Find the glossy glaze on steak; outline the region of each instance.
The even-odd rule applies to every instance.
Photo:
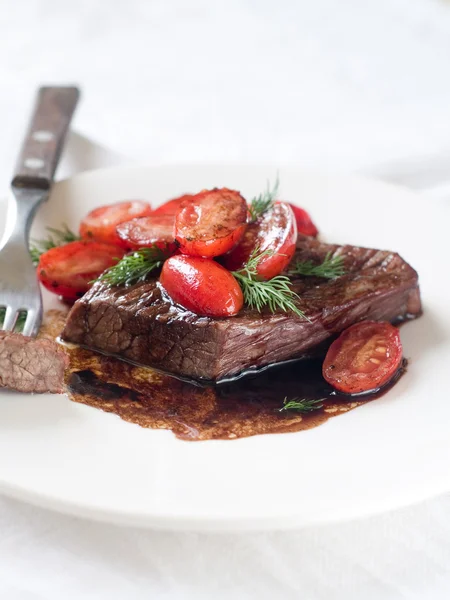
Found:
[[[347,246],[328,245],[309,238],[299,236],[295,258],[322,262],[328,251],[344,257],[346,275],[334,280],[301,277],[293,280],[293,288],[301,298],[299,305],[310,321],[282,312],[261,314],[246,308],[235,317],[220,319],[201,317],[172,304],[156,279],[127,288],[109,288],[99,282],[73,306],[61,336],[64,340],[180,375],[200,379],[217,380],[230,377],[245,370],[308,355],[318,346],[353,323],[366,319],[394,321],[419,316],[421,308],[417,273],[397,253]]]

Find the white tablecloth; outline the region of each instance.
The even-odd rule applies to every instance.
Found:
[[[0,11],[0,125],[0,183],[6,187],[34,87],[40,83],[80,82],[85,96],[76,117],[75,126],[118,152],[114,154],[72,134],[60,175],[120,161],[122,155],[152,162],[239,161],[295,162],[316,167],[370,172],[423,189],[445,183],[450,152],[450,4],[442,0],[380,0],[371,3],[355,0],[302,2],[254,0],[202,1],[110,1],[2,0]],[[1,600],[163,598],[172,599],[270,598],[320,600],[447,600],[450,596],[450,497],[441,497],[418,506],[360,521],[285,533],[232,535],[165,534],[91,523],[0,498],[0,596]]]

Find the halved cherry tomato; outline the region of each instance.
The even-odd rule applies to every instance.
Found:
[[[176,215],[179,211],[183,203],[188,202],[194,197],[190,194],[186,194],[168,201],[156,208],[153,212],[153,214],[159,214],[164,213]]]
[[[240,269],[246,262],[253,251],[257,248],[262,253],[267,251],[266,255],[261,259],[257,267],[257,272],[262,279],[270,279],[277,275],[285,269],[294,254],[297,240],[297,230],[295,218],[292,210],[288,203],[276,202],[272,208],[267,211],[254,223],[249,224],[242,240],[231,252],[221,258],[222,264],[231,271]]]
[[[80,225],[80,236],[85,239],[103,242],[113,244],[124,245],[116,233],[117,225],[135,218],[149,215],[152,211],[149,203],[141,200],[133,200],[102,206],[91,211],[82,221]]]
[[[174,233],[175,215],[162,213],[158,214],[153,214],[147,217],[141,217],[118,225],[116,229],[119,237],[128,248],[135,249],[143,247],[157,246],[162,249],[167,249],[173,251],[177,250],[174,238]]]
[[[237,314],[243,305],[243,294],[237,281],[230,272],[214,261],[206,258],[178,255],[165,260],[160,277],[161,283],[174,302],[199,315],[213,317],[229,317]]]
[[[327,382],[340,391],[351,394],[355,394],[372,391],[384,385],[395,375],[402,361],[402,346],[398,329],[387,322],[364,321],[347,328],[331,345],[328,351],[323,364],[323,375]]]
[[[298,233],[309,236],[315,237],[319,234],[317,227],[316,227],[307,211],[291,203],[290,205],[294,213],[297,224]]]
[[[81,297],[92,285],[92,281],[99,277],[103,271],[112,266],[124,255],[124,249],[99,242],[81,241],[76,241],[49,250],[41,255],[37,269],[37,273],[40,281],[48,290],[68,300],[74,300]]]
[[[225,188],[217,189],[205,190],[194,196],[189,202],[183,203],[176,216],[175,229],[175,237],[178,242],[183,253],[195,256],[212,257],[218,256],[230,250],[242,237],[246,227],[247,207],[245,200],[238,192]]]

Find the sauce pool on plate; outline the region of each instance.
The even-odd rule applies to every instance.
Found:
[[[405,360],[395,378],[387,386],[370,394],[351,396],[337,393],[322,377],[322,357],[287,363],[241,379],[215,385],[198,385],[146,367],[141,367],[78,347],[68,347],[70,366],[66,379],[66,387],[71,400],[114,413],[127,421],[149,428],[172,430],[179,439],[187,440],[233,439],[261,434],[300,431],[318,426],[330,418],[346,412],[377,398],[392,386],[406,368]],[[285,399],[321,400],[322,407],[304,415],[292,410],[281,410]],[[52,310],[47,316],[41,335],[57,338],[64,321],[64,314]]]

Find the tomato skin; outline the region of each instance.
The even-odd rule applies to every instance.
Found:
[[[222,264],[231,271],[240,270],[256,247],[260,252],[269,251],[268,255],[262,258],[257,267],[258,275],[263,279],[271,279],[283,271],[289,263],[295,251],[297,238],[297,228],[295,218],[292,210],[288,203],[276,202],[272,208],[264,213],[256,222],[248,225],[242,241],[230,252],[221,258]]]
[[[292,209],[296,220],[298,233],[308,236],[317,237],[319,232],[307,211],[293,204],[289,204]]]
[[[347,394],[357,394],[373,391],[385,385],[396,373],[402,362],[402,347],[399,330],[388,322],[363,321],[348,328],[332,343],[328,351],[323,364],[323,377],[336,389]]]
[[[105,205],[97,208],[88,213],[82,221],[80,225],[80,235],[83,239],[96,241],[123,246],[123,242],[118,236],[116,232],[117,225],[135,218],[149,215],[152,211],[149,203],[141,200],[134,200]]]
[[[190,201],[194,195],[186,194],[168,201],[163,204],[155,209],[152,214],[171,214],[175,216],[179,211],[182,205]]]
[[[117,263],[117,259],[122,258],[124,252],[122,248],[99,242],[83,241],[76,241],[49,250],[41,255],[37,268],[38,278],[45,288],[69,301],[77,300],[92,286],[92,281],[99,277],[103,271]]]
[[[247,205],[245,199],[236,191],[225,188],[216,189],[210,190],[205,190],[193,196],[189,202],[184,202],[176,216],[175,227],[175,237],[180,246],[181,252],[193,256],[214,257],[226,253],[238,243],[242,237],[246,228],[247,212]]]
[[[177,255],[166,260],[163,266],[160,278],[160,282],[174,302],[199,315],[211,317],[229,317],[237,314],[243,306],[243,297],[241,289],[237,281],[230,272],[214,261],[206,258]]]
[[[118,235],[125,247],[135,250],[144,247],[156,246],[163,250],[174,252],[177,248],[174,238],[174,232],[175,216],[168,213],[162,213],[158,214],[152,213],[150,216],[137,218],[118,225],[116,229]]]

